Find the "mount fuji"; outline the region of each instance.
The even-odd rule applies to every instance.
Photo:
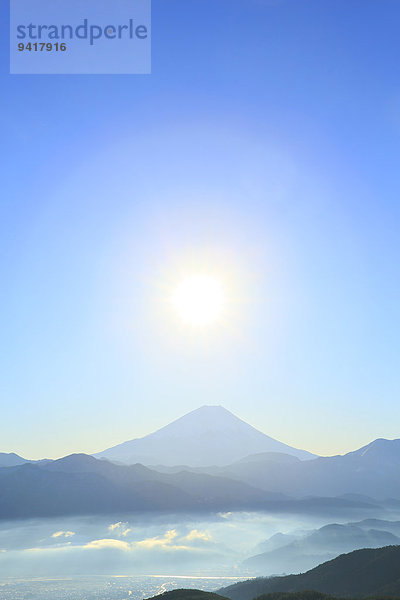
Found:
[[[140,463],[149,466],[162,465],[169,466],[182,465],[194,467],[223,466],[239,460],[251,454],[266,453],[282,453],[304,460],[315,458],[310,452],[294,448],[268,436],[245,422],[221,406],[203,406],[187,414],[147,436],[131,440],[105,450],[93,456],[124,464]]]

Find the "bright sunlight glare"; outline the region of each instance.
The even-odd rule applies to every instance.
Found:
[[[171,301],[177,313],[185,323],[194,327],[203,327],[214,323],[221,315],[225,301],[223,289],[219,281],[208,275],[195,275],[186,278],[179,284],[172,295]]]

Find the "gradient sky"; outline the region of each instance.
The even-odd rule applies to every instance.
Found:
[[[76,451],[93,452],[147,433],[203,404],[221,404],[268,434],[290,444],[321,454],[345,453],[379,437],[400,437],[399,366],[400,260],[400,2],[390,0],[153,0],[153,63],[152,76],[8,76],[8,14],[5,0],[1,2],[1,86],[0,327],[1,451],[15,451],[29,458],[56,457]],[[183,328],[167,305],[168,292],[182,276],[201,270],[221,274],[229,296],[229,309],[222,323],[201,334]]]

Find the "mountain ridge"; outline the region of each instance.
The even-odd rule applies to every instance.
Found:
[[[277,492],[298,498],[310,496],[349,497],[362,496],[382,501],[391,498],[400,500],[400,440],[378,439],[355,451],[342,455],[327,457],[318,457],[308,460],[293,460],[293,456],[285,458],[275,453],[265,453],[248,457],[226,466],[210,469],[204,468],[202,471],[239,480],[272,492]]]
[[[0,467],[11,467],[21,465],[26,463],[31,461],[23,458],[17,454],[13,452],[9,453],[0,452]]]
[[[251,507],[256,510],[263,507],[265,503],[277,497],[247,484],[221,477],[185,472],[169,475],[154,471],[140,464],[128,466],[118,465],[83,454],[75,454],[54,461],[38,464],[31,463],[0,469],[0,519],[64,515],[107,514],[118,512],[169,510],[182,511],[233,510]]]
[[[16,467],[0,468],[0,519],[27,518],[53,516],[109,514],[113,513],[143,511],[210,512],[248,510],[268,510],[272,512],[306,513],[353,514],[365,510],[370,514],[372,508],[375,512],[378,507],[338,498],[312,498],[299,500],[264,490],[227,477],[183,470],[173,473],[163,473],[140,464],[132,465],[117,465],[109,461],[97,459],[89,455],[75,454],[53,461],[37,463],[27,463]]]

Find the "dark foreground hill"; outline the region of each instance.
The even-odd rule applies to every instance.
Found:
[[[393,597],[400,596],[400,546],[389,546],[384,548],[359,550],[342,555],[303,574],[268,578],[260,578],[243,582],[222,589],[218,592],[232,600],[251,600],[261,595],[279,592],[296,592],[308,590],[312,590],[336,596],[351,597],[357,598],[379,596]]]
[[[192,589],[177,589],[154,597],[147,600],[157,600],[161,598],[165,600],[229,600],[225,597],[215,593]],[[310,590],[291,593],[279,592],[262,595],[253,600],[345,600],[342,598],[336,597],[312,590]],[[368,600],[375,600],[371,596]],[[352,599],[346,598],[346,600],[350,600]]]
[[[258,597],[257,600],[343,600],[335,596],[328,595],[314,590],[307,590],[305,591],[291,593],[287,592],[277,592],[263,595]]]
[[[227,599],[215,593],[193,589],[176,589],[153,597],[158,600],[227,600]],[[149,600],[154,600],[153,599],[147,599]]]

